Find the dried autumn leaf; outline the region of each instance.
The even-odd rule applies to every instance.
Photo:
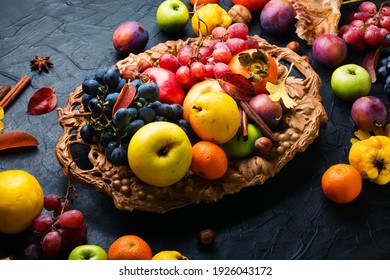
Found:
[[[308,44],[312,44],[315,38],[322,34],[338,34],[338,26],[341,15],[340,8],[343,1],[341,0],[288,0],[292,3],[296,13],[296,17],[297,21],[295,25],[297,34],[299,38],[306,40]]]
[[[113,107],[112,112],[112,117],[118,109],[122,108],[126,108],[130,105],[134,98],[136,93],[136,88],[132,86],[130,86],[127,82],[123,87],[120,93],[116,102]]]
[[[376,70],[379,58],[383,49],[383,48],[381,45],[367,53],[363,59],[362,64],[363,68],[365,68],[368,72],[370,75],[372,83],[374,83],[376,80]]]
[[[218,79],[219,84],[221,87],[225,92],[236,100],[249,101],[254,95],[255,88],[254,87],[250,81],[242,75],[233,73],[229,73],[224,75]]]
[[[41,115],[47,113],[51,111],[56,107],[57,103],[57,99],[53,88],[43,87],[39,89],[31,96],[31,97],[28,104],[28,110],[27,110],[30,115]]]
[[[290,73],[292,69],[294,64],[292,63],[289,70],[287,74],[281,83],[277,84],[272,84],[274,83],[268,82],[266,84],[266,88],[269,92],[270,94],[269,96],[271,100],[275,102],[279,102],[281,98],[283,103],[286,108],[292,108],[296,106],[298,104],[288,95],[285,84],[286,80]]]
[[[39,144],[37,139],[35,137],[28,133],[20,131],[11,131],[7,132],[4,132],[4,133],[0,135],[0,150],[4,150],[6,149],[23,147],[36,146]]]

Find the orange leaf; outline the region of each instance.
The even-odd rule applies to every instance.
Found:
[[[25,147],[32,146],[36,146],[39,144],[37,139],[33,136],[32,135],[25,132],[19,131],[11,131],[7,132],[4,132],[4,133],[0,135],[0,150],[3,150],[13,148]]]
[[[126,108],[130,105],[134,98],[136,93],[136,88],[132,86],[130,86],[127,82],[123,87],[120,93],[116,102],[113,107],[112,114],[113,117],[115,113],[118,109],[122,108]]]

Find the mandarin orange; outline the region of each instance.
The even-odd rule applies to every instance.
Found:
[[[111,260],[151,260],[153,256],[151,248],[147,242],[138,236],[134,235],[124,235],[115,240],[110,246],[108,252],[108,259]]]

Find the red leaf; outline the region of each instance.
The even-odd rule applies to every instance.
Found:
[[[236,100],[249,101],[254,95],[255,88],[254,87],[250,81],[242,75],[240,74],[231,73],[223,75],[221,78],[218,79],[219,84],[221,87],[225,92]]]
[[[39,144],[36,138],[33,136],[25,132],[19,131],[8,131],[10,132],[5,132],[2,134],[0,134],[0,150],[3,150],[13,148],[32,146],[36,146]]]
[[[381,45],[375,49],[372,50],[368,53],[367,53],[363,59],[362,64],[363,68],[365,68],[368,72],[370,75],[373,84],[376,80],[376,70],[379,58],[382,52],[383,48]]]
[[[38,89],[31,97],[28,104],[28,113],[31,115],[41,115],[47,113],[51,111],[56,107],[57,103],[57,99],[53,89],[51,88],[45,87],[41,87],[43,88]]]
[[[113,107],[112,114],[113,117],[115,113],[118,109],[122,108],[126,108],[130,105],[134,98],[136,93],[136,88],[132,86],[130,86],[127,82],[123,87],[120,93],[116,102]]]

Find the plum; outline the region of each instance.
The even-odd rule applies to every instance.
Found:
[[[149,35],[147,30],[138,22],[134,21],[128,21],[119,25],[116,29],[113,34],[113,38],[112,39],[113,45],[117,52],[123,55],[127,56],[131,53],[137,54],[143,50],[147,44],[149,39]]]
[[[332,34],[322,34],[315,39],[312,46],[313,55],[316,60],[321,64],[328,67],[336,67],[342,64],[346,60],[348,51],[347,46],[344,40],[336,35]]]
[[[351,117],[353,122],[358,128],[368,132],[372,132],[385,125],[387,120],[387,110],[383,101],[377,97],[373,96],[365,96],[357,99],[353,104],[351,110]]]
[[[275,102],[270,99],[268,94],[258,94],[249,101],[249,105],[255,110],[268,126],[272,130],[276,129],[279,125],[283,114],[283,107],[279,102]]]
[[[289,28],[293,26],[293,22],[295,17],[295,10],[293,7],[292,3],[287,0],[271,0],[264,6],[260,14],[260,22],[263,29],[267,32],[273,34],[280,34],[286,32]]]

